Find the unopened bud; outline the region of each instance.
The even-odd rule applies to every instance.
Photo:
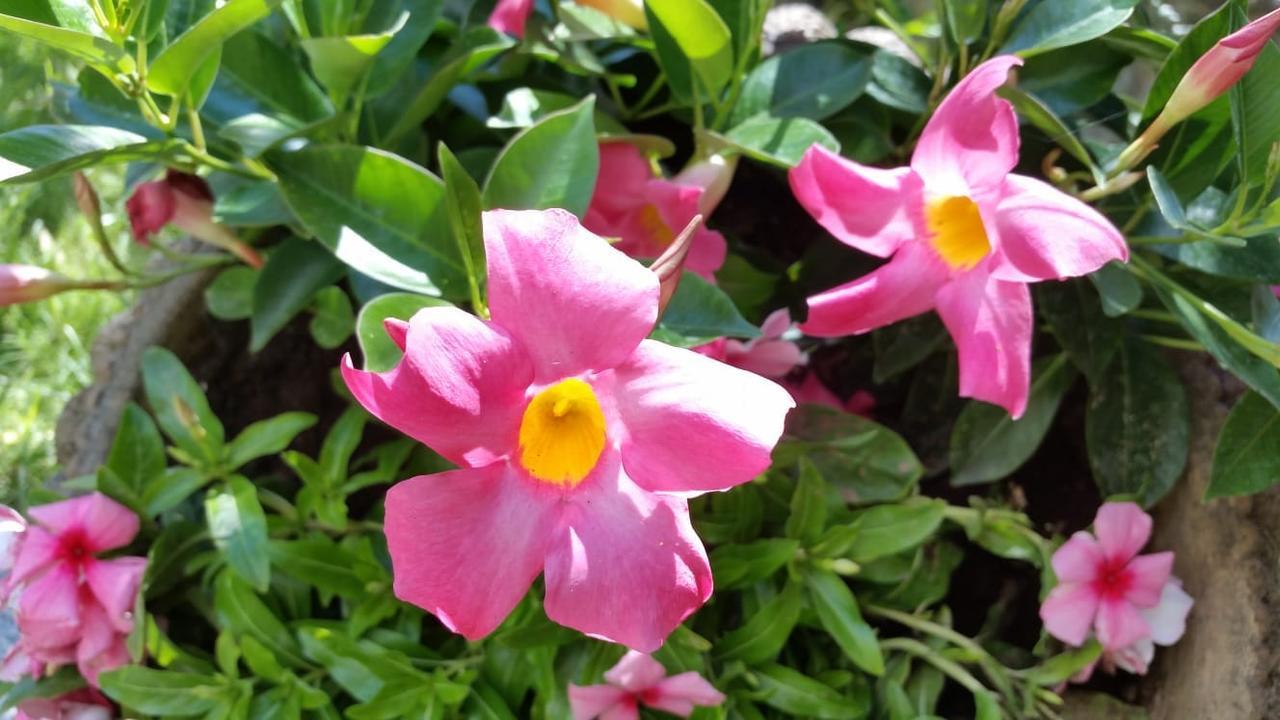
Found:
[[[262,259],[255,250],[244,243],[229,229],[215,222],[212,216],[214,197],[207,183],[198,176],[170,169],[164,179],[140,185],[126,203],[134,236],[140,244],[148,244],[151,236],[169,224],[201,240],[231,252],[252,267],[262,268]]]
[[[0,306],[5,306],[41,300],[66,290],[74,288],[76,284],[64,276],[41,267],[17,264],[2,264],[0,268]]]
[[[677,290],[692,243],[693,237],[703,220],[702,215],[696,215],[658,258],[653,263],[649,268],[657,275],[660,285],[660,292],[658,316],[660,318]]]

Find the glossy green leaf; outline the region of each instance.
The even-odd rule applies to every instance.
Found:
[[[194,493],[211,481],[212,477],[196,469],[184,467],[170,467],[162,475],[148,486],[143,496],[143,502],[147,515],[154,517],[174,509]]]
[[[981,36],[986,24],[989,4],[984,0],[943,0],[947,28],[953,40],[959,45],[967,45],[973,43]]]
[[[317,419],[313,414],[301,412],[287,412],[271,418],[253,423],[244,429],[228,446],[228,457],[227,464],[229,468],[236,469],[255,459],[279,453],[288,447],[296,436],[314,425]]]
[[[800,545],[798,540],[775,538],[740,544],[720,545],[710,552],[710,558],[717,587],[723,590],[749,585],[768,578],[781,569],[791,560],[795,558]]]
[[[298,652],[297,643],[287,628],[258,597],[250,586],[233,573],[221,572],[215,583],[214,606],[221,626],[252,637],[272,652],[277,659],[292,667],[304,669],[308,665]]]
[[[126,407],[116,431],[115,437],[107,458],[105,468],[111,471],[113,478],[119,482],[118,492],[106,492],[136,511],[143,510],[141,499],[148,486],[162,475],[165,469],[164,443],[156,426],[149,415],[138,405],[130,403]]]
[[[342,288],[330,286],[321,289],[313,298],[310,308],[313,314],[309,326],[312,337],[321,348],[334,349],[342,345],[354,332],[355,315],[349,296]]]
[[[734,110],[735,124],[762,112],[776,118],[799,117],[820,120],[831,116],[848,106],[864,92],[871,75],[871,55],[865,48],[843,41],[825,41],[803,45],[791,51],[777,55],[756,66],[744,81],[738,103]]]
[[[812,145],[817,144],[834,152],[840,151],[840,144],[831,133],[819,124],[806,118],[776,118],[761,114],[748,119],[729,130],[723,138],[729,146],[758,161],[788,169],[795,166]]]
[[[854,664],[866,672],[877,676],[885,673],[884,659],[880,649],[876,633],[862,618],[856,599],[843,579],[831,571],[812,569],[805,573],[805,581],[809,591],[810,602],[821,624]]]
[[[1073,0],[1067,3],[1056,0],[1033,0],[1033,4],[1024,10],[1012,27],[1009,38],[1001,49],[1001,53],[1017,52],[1025,56],[1082,43],[1104,35],[1120,25],[1131,16],[1138,0]]]
[[[1266,42],[1254,62],[1253,68],[1232,88],[1232,110],[1239,151],[1238,160],[1242,169],[1241,174],[1247,183],[1260,184],[1265,178],[1268,160],[1273,146],[1280,141],[1280,84],[1274,80],[1280,76],[1280,49],[1272,42]],[[1243,26],[1248,19],[1243,11],[1237,10],[1235,25]]]
[[[580,102],[580,98],[566,93],[523,87],[509,91],[503,98],[502,105],[498,112],[486,121],[487,126],[495,129],[524,128],[534,125],[548,115],[571,107]],[[618,135],[627,134],[627,129],[613,117],[597,109],[594,114],[594,122],[598,134]]]
[[[932,83],[929,77],[919,68],[902,57],[883,49],[877,49],[872,56],[871,81],[867,89],[869,95],[886,106],[906,112],[921,114],[928,110]]]
[[[147,73],[147,86],[154,92],[178,97],[187,91],[193,77],[210,54],[218,51],[229,38],[267,16],[282,0],[226,0],[228,1],[200,19],[160,53],[151,63]]]
[[[787,518],[785,529],[787,536],[795,539],[807,547],[817,540],[824,530],[827,517],[827,498],[826,485],[816,467],[806,458],[802,456],[799,461],[798,480],[791,499],[790,512]]]
[[[945,504],[936,499],[892,505],[882,505],[860,512],[846,533],[831,532],[813,549],[816,554],[827,556],[841,555],[860,563],[866,563],[920,546],[934,536],[945,515]]]
[[[205,500],[205,509],[210,535],[232,569],[260,592],[265,592],[270,582],[270,562],[267,552],[267,532],[266,519],[253,484],[241,476],[233,476],[223,491],[210,493]]]
[[[93,166],[149,160],[160,161],[172,154],[176,146],[174,141],[156,141],[132,132],[111,127],[80,125],[34,125],[0,134],[0,185],[40,181]]]
[[[445,0],[398,0],[390,2],[375,2],[366,19],[365,28],[384,28],[393,26],[402,12],[408,12],[407,22],[394,35],[390,43],[379,52],[367,81],[366,97],[375,97],[392,87],[410,67],[421,49],[436,28]]]
[[[340,279],[343,273],[342,265],[318,243],[291,236],[270,254],[255,283],[253,295],[253,310],[250,320],[251,330],[250,349],[254,352],[260,351],[293,318],[308,306],[317,292]]]
[[[445,202],[451,230],[458,254],[464,265],[473,301],[484,302],[484,290],[487,279],[487,270],[482,220],[483,200],[480,189],[474,180],[464,169],[450,150],[442,143],[439,148],[438,157],[446,192]],[[472,308],[478,313],[481,308]]]
[[[254,289],[258,276],[258,271],[247,266],[239,265],[222,271],[204,291],[205,304],[210,313],[218,319],[231,321],[249,318],[252,314],[252,308]]]
[[[312,70],[316,77],[329,91],[331,97],[339,104],[345,100],[373,67],[378,55],[404,26],[411,15],[405,11],[392,27],[384,32],[355,35],[305,38],[300,41],[300,45],[310,60]]]
[[[232,697],[233,687],[226,679],[208,675],[157,670],[136,666],[128,666],[100,674],[99,681],[103,692],[113,700],[138,712],[171,717],[189,717],[204,714]]]
[[[573,107],[552,114],[512,138],[494,162],[484,188],[484,200],[487,208],[518,209],[565,208],[581,218],[585,213],[594,190],[599,164],[599,157],[593,122],[594,96],[590,96]]]
[[[387,293],[365,304],[358,313],[356,324],[356,333],[364,360],[363,367],[368,372],[386,372],[398,363],[403,353],[387,334],[384,325],[386,320],[391,318],[407,321],[419,310],[429,307],[450,306],[448,302],[435,298],[409,293]]]
[[[1143,298],[1142,286],[1133,275],[1126,270],[1123,264],[1117,261],[1113,261],[1088,276],[1098,292],[1104,314],[1108,317],[1118,317],[1126,314],[1139,307]]]
[[[853,698],[841,694],[830,687],[791,668],[774,664],[756,669],[753,673],[763,694],[762,702],[795,717],[811,718],[821,720],[846,720],[863,717],[869,712],[870,696]]]
[[[790,581],[778,595],[764,605],[741,626],[723,635],[716,644],[713,651],[717,659],[725,661],[738,660],[751,664],[769,661],[776,657],[786,643],[799,619],[803,606],[803,588],[798,582]]]
[[[233,118],[257,115],[290,125],[314,122],[334,114],[332,105],[323,91],[305,70],[295,55],[259,32],[249,31],[232,36],[225,44],[221,70],[216,83],[217,91],[209,107],[204,108],[206,113],[228,122]]]
[[[216,464],[222,457],[225,433],[222,423],[213,413],[203,391],[177,357],[163,348],[152,347],[143,352],[142,365],[143,383],[148,404],[159,426],[174,444],[192,458],[209,465]]]
[[[1245,394],[1233,408],[1218,438],[1214,453],[1211,480],[1206,492],[1206,499],[1253,494],[1267,489],[1280,482],[1280,455],[1276,451],[1280,446],[1280,410],[1259,395],[1251,392]]]
[[[654,336],[671,344],[687,347],[699,345],[719,337],[753,338],[759,336],[759,329],[746,321],[728,296],[711,282],[685,270],[678,287],[665,310]]]
[[[786,435],[775,451],[774,462],[783,467],[804,455],[816,465],[828,483],[839,488],[859,502],[896,500],[908,495],[924,471],[918,459],[904,440],[892,431],[870,420],[834,409],[815,405],[803,405],[789,413]]]
[[[1052,109],[1033,96],[1016,87],[1008,86],[1000,89],[1000,96],[1009,101],[1020,115],[1046,134],[1050,141],[1056,143],[1087,168],[1093,171],[1098,179],[1102,178],[1101,172],[1097,167],[1090,154],[1083,144]]]
[[[1029,679],[1040,685],[1052,687],[1067,681],[1082,670],[1098,660],[1102,653],[1102,647],[1095,638],[1090,638],[1083,647],[1070,649],[1048,659],[1030,671]]]
[[[948,337],[946,328],[934,314],[926,314],[879,329],[872,336],[875,355],[872,377],[875,383],[882,383],[918,365],[940,347]]]
[[[324,592],[348,598],[357,598],[365,596],[364,585],[353,569],[357,563],[354,557],[335,542],[321,535],[313,535],[302,539],[289,541],[273,540],[269,543],[270,560],[284,573],[315,587]]]
[[[0,14],[0,30],[30,38],[74,57],[109,74],[128,74],[137,69],[133,56],[107,39],[80,30],[37,22],[9,14]]]
[[[1048,322],[1052,333],[1077,367],[1095,384],[1103,380],[1123,339],[1125,329],[1122,322],[1106,317],[1096,293],[1080,280],[1070,280],[1062,283],[1042,283],[1035,290],[1035,307]]]
[[[733,71],[733,49],[731,32],[724,21],[706,0],[645,0],[645,9],[651,31],[655,38],[659,61],[670,77],[674,91],[689,97],[705,98],[717,94],[731,78]],[[685,92],[678,79],[686,76],[687,68],[691,68],[689,91]],[[675,47],[659,40],[659,34],[670,41]]]

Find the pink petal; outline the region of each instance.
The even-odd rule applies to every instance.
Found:
[[[666,670],[659,662],[647,654],[630,650],[612,668],[604,673],[604,679],[613,686],[619,687],[632,693],[638,693],[655,686],[666,677]]]
[[[999,279],[1024,282],[1087,275],[1113,260],[1128,261],[1128,248],[1122,235],[1105,217],[1086,204],[1039,180],[1012,174],[1005,178],[1004,194],[995,211],[1000,245],[993,275]]]
[[[642,342],[632,357],[616,370],[615,400],[622,426],[621,453],[626,472],[638,485],[652,491],[694,491],[723,490],[755,478],[770,465],[772,449],[782,433],[785,416],[795,402],[778,384],[751,373],[726,365],[693,352],[648,340]]]
[[[1174,645],[1186,631],[1186,619],[1194,603],[1192,597],[1184,591],[1179,580],[1171,576],[1164,586],[1157,605],[1153,608],[1140,612],[1150,627],[1152,641],[1163,646]]]
[[[1094,523],[1094,531],[1107,557],[1114,562],[1123,563],[1134,557],[1147,542],[1151,534],[1152,520],[1139,506],[1131,502],[1110,502],[1102,505],[1098,511]]]
[[[923,180],[930,193],[973,196],[998,187],[1017,162],[1020,143],[1016,116],[1011,104],[996,95],[996,89],[1005,84],[1012,68],[1022,65],[1022,60],[1014,56],[1006,55],[993,58],[976,67],[952,89],[929,121],[922,133],[911,161],[911,167]]]
[[[727,348],[727,363],[737,368],[769,378],[779,378],[787,374],[798,365],[804,362],[804,354],[796,344],[788,340],[763,339],[747,344],[731,342]]]
[[[384,321],[384,329],[391,340],[402,352],[406,349],[407,343],[407,338],[410,326],[410,322],[397,318],[386,318]]]
[[[1174,558],[1172,551],[1138,556],[1128,563],[1126,569],[1131,579],[1131,584],[1125,595],[1126,600],[1139,608],[1153,608],[1158,604],[1164,587],[1169,578]]]
[[[70,565],[59,563],[37,579],[27,584],[19,600],[17,621],[24,643],[32,651],[57,648],[73,644],[79,637],[81,626],[81,608],[77,575]]]
[[[694,706],[717,706],[724,702],[725,696],[696,672],[686,672],[665,679],[658,684],[654,692],[645,695],[646,704],[654,708],[685,717],[691,713]]]
[[[421,310],[410,320],[404,357],[399,365],[386,373],[372,373],[356,370],[345,357],[342,370],[345,381],[357,400],[376,417],[429,446],[458,465],[477,466],[506,455],[515,446],[527,389],[533,378],[532,365],[519,343],[501,328],[454,307],[434,307]]]
[[[488,18],[487,24],[495,30],[520,38],[524,37],[527,20],[534,6],[534,0],[498,0],[497,5]]]
[[[621,209],[610,212],[600,208],[588,214],[584,225],[592,232],[607,238],[618,238],[614,246],[632,258],[647,259],[659,257],[699,212],[700,199],[704,191],[697,187],[680,185],[664,179],[653,178],[632,189],[614,188],[609,193],[627,195],[611,203]],[[721,267],[727,254],[727,243],[720,233],[707,229],[705,222],[694,232],[684,267],[710,280],[714,280],[714,272]]]
[[[385,532],[392,561],[395,595],[436,615],[448,628],[472,640],[485,636],[499,625],[524,595],[540,571],[556,512],[559,494],[550,487],[525,478],[502,462],[484,467],[451,471],[408,479],[392,487],[386,498]]]
[[[583,228],[572,214],[562,210],[534,211],[498,211],[483,213],[487,257],[490,307],[493,319],[521,343],[533,359],[536,382],[549,382],[591,370],[604,370],[620,364],[651,331],[657,319],[658,283],[656,275]]]
[[[839,410],[845,409],[838,397],[828,388],[821,381],[815,373],[810,371],[806,373],[801,381],[787,380],[782,383],[798,405],[808,404],[824,406]]]
[[[24,534],[27,528],[27,524],[24,518],[16,511],[6,506],[0,505],[0,573],[8,572],[13,566]]]
[[[1041,606],[1040,616],[1048,633],[1071,646],[1082,646],[1087,638],[1099,606],[1100,597],[1090,585],[1083,583],[1066,583],[1059,585],[1052,590]]]
[[[82,532],[86,549],[93,554],[121,547],[129,543],[136,536],[139,525],[138,517],[123,505],[98,492],[89,494],[49,504],[32,507],[28,511],[30,516],[54,534],[59,536],[69,532]]]
[[[901,245],[915,237],[915,230],[906,208],[910,198],[916,194],[908,190],[908,184],[918,184],[907,167],[890,170],[866,167],[815,144],[805,154],[801,161],[789,174],[790,185],[797,200],[818,222],[840,241],[878,257],[888,257]]]
[[[568,696],[573,720],[593,720],[605,712],[630,699],[630,694],[624,690],[608,685],[580,686],[570,684],[568,688]]]
[[[1116,651],[1150,635],[1150,631],[1147,623],[1132,604],[1122,599],[1108,599],[1104,598],[1098,607],[1095,629],[1099,641],[1105,650]]]
[[[761,333],[762,339],[778,339],[792,328],[793,322],[788,308],[781,308],[769,314],[761,325]]]
[[[600,715],[599,720],[640,720],[639,710],[637,704],[633,701],[620,703],[608,709]]]
[[[808,298],[809,316],[800,328],[807,334],[823,337],[836,337],[867,332],[928,311],[935,307],[935,296],[948,277],[947,269],[934,253],[921,243],[906,243],[889,262],[861,278]]]
[[[126,635],[113,633],[109,635],[99,633],[87,634],[78,647],[76,657],[77,666],[81,674],[91,686],[98,687],[98,674],[130,664],[130,658],[125,640]]]
[[[125,633],[131,632],[133,628],[133,612],[147,563],[146,557],[122,557],[114,559],[89,563],[85,569],[85,579],[97,600],[102,605],[107,617],[118,632]]]
[[[1108,658],[1118,667],[1132,674],[1145,675],[1154,656],[1155,646],[1150,638],[1143,638],[1125,647],[1108,654]]]
[[[979,271],[960,276],[937,293],[937,310],[958,348],[960,395],[996,404],[1006,409],[1014,419],[1020,418],[1025,409],[1029,392],[1031,341],[1034,328],[1030,292],[1025,284],[995,280]]]
[[[37,575],[50,565],[58,561],[61,549],[58,538],[38,525],[32,525],[24,532],[15,556],[13,568],[7,580],[7,584],[12,587],[24,582]]]
[[[603,218],[617,218],[643,205],[645,185],[655,177],[654,169],[645,155],[635,146],[626,142],[603,142],[598,144],[599,158],[599,170],[588,213],[588,218],[597,215]],[[597,229],[589,222],[583,223],[594,232],[604,235],[608,234]]]
[[[685,500],[649,493],[632,482],[622,471],[615,457],[602,458],[601,466],[571,495],[547,556],[545,572],[546,597],[545,610],[551,620],[591,635],[643,652],[654,652],[679,624],[706,601],[713,587],[707,555],[690,522]]]
[[[1105,557],[1097,541],[1088,532],[1077,532],[1053,553],[1052,566],[1060,582],[1065,583],[1084,583],[1093,582],[1105,565]]]

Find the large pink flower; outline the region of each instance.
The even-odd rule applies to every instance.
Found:
[[[132,512],[104,495],[96,493],[29,509],[29,514],[36,522],[23,533],[8,582],[8,589],[16,593],[19,642],[5,663],[7,668],[21,667],[24,656],[34,663],[47,665],[75,662],[86,679],[93,685],[99,672],[126,664],[129,659],[124,640],[133,627],[133,608],[146,566],[145,557],[120,557],[104,561],[96,555],[128,545],[138,531],[138,519]]]
[[[386,534],[393,563],[397,596],[433,612],[451,629],[471,639],[486,635],[504,619],[541,571],[545,573],[546,611],[553,621],[648,652],[708,597],[713,585],[706,554],[690,523],[685,497],[746,483],[766,468],[792,400],[777,384],[693,353],[645,339],[657,319],[657,276],[586,230],[567,211],[491,211],[483,216],[492,320],[487,322],[456,308],[428,308],[387,328],[406,353],[398,366],[384,374],[361,372],[344,359],[343,376],[357,400],[380,419],[435,449],[463,469],[407,480],[390,489],[386,501]]]
[[[688,717],[696,706],[715,706],[723,703],[725,697],[696,672],[685,672],[668,678],[664,667],[650,656],[632,650],[604,675],[607,684],[590,686],[570,685],[568,691],[573,720],[638,720],[641,705],[682,717]]]
[[[863,166],[814,145],[790,175],[791,186],[800,203],[841,242],[890,261],[868,275],[810,298],[808,321],[801,327],[807,334],[832,337],[866,332],[936,308],[959,348],[961,395],[998,404],[1019,418],[1028,400],[1033,317],[1028,283],[1087,274],[1111,260],[1127,259],[1127,248],[1120,232],[1096,210],[1038,180],[1011,173],[1017,161],[1020,138],[1013,106],[994,94],[1021,59],[1002,55],[980,65],[954,88],[924,129],[909,167],[882,170]]]
[[[1059,582],[1043,603],[1040,614],[1048,633],[1070,645],[1081,646],[1093,630],[1105,651],[1118,651],[1152,635],[1152,628],[1141,611],[1157,607],[1169,577],[1174,557],[1172,552],[1138,555],[1150,536],[1152,521],[1135,503],[1105,503],[1099,510],[1094,523],[1095,536],[1083,531],[1075,533],[1053,556],[1052,563]]]
[[[583,224],[594,233],[617,240],[616,247],[632,257],[646,259],[659,257],[698,213],[709,215],[712,209],[703,199],[708,193],[723,192],[716,184],[725,172],[732,173],[732,167],[715,177],[701,171],[689,175],[690,182],[668,180],[656,175],[648,159],[634,146],[624,142],[600,143],[600,167],[595,190]],[[706,229],[705,224],[695,232],[684,267],[710,280],[726,259],[727,245],[721,233]],[[693,180],[707,182],[708,186],[693,184]]]

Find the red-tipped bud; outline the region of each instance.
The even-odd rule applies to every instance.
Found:
[[[61,275],[40,267],[16,264],[0,264],[0,306],[5,306],[41,300],[76,286],[73,282]]]
[[[126,203],[135,239],[141,244],[148,244],[151,236],[170,224],[182,231],[234,254],[252,267],[262,267],[262,261],[257,252],[239,240],[234,233],[214,221],[212,216],[214,197],[207,183],[198,176],[170,169],[163,180],[141,184]]]
[[[1161,114],[1166,124],[1171,126],[1208,105],[1227,91],[1249,71],[1280,25],[1280,10],[1276,10],[1249,23],[1236,32],[1222,39],[1196,61],[1177,85]]]

